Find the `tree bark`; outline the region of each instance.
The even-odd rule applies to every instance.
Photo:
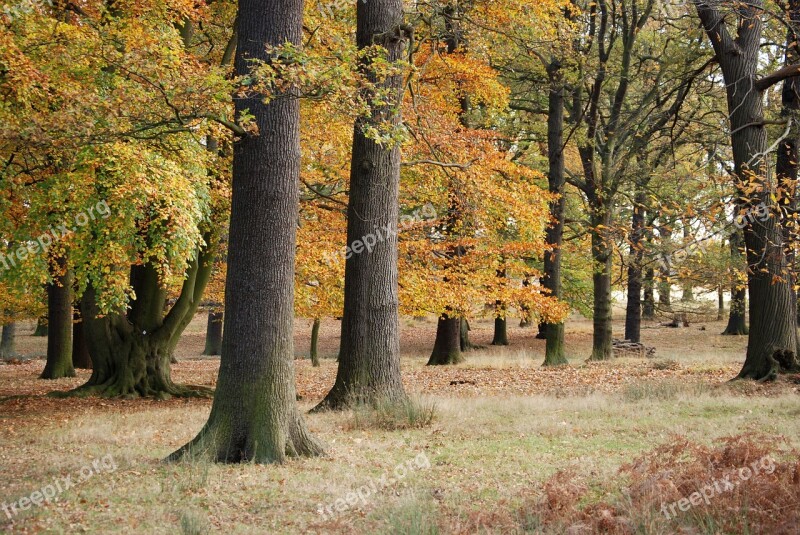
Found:
[[[562,279],[562,249],[565,218],[565,179],[563,141],[564,119],[564,89],[560,62],[552,59],[547,69],[549,83],[548,102],[548,131],[547,135],[548,153],[548,191],[559,196],[549,206],[552,223],[546,230],[546,243],[552,246],[552,250],[545,253],[544,260],[544,274],[542,282],[544,287],[549,290],[551,296],[559,299],[563,298]],[[540,334],[546,340],[544,366],[556,366],[568,364],[564,350],[564,323],[555,324],[540,324]]]
[[[211,356],[217,356],[221,354],[221,350],[223,333],[223,329],[224,311],[209,310],[208,314],[205,347],[202,355]]]
[[[509,345],[507,330],[507,322],[505,314],[505,307],[501,301],[496,301],[496,315],[494,323],[494,333],[491,345],[498,346],[505,346]]]
[[[595,265],[593,276],[593,290],[594,294],[593,311],[593,345],[590,360],[597,361],[613,359],[612,339],[611,273],[612,275],[611,237],[607,235],[607,231],[610,227],[610,212],[596,200],[592,212],[592,228],[591,237],[593,257]]]
[[[6,359],[14,357],[17,355],[15,348],[16,344],[16,337],[17,325],[14,321],[6,324],[2,328],[2,336],[0,342],[0,358]]]
[[[644,214],[644,204],[646,200],[646,194],[642,189],[635,193],[630,240],[630,257],[628,269],[627,297],[625,327],[625,340],[638,343],[641,341],[642,300],[642,264],[644,256],[643,240],[645,219]]]
[[[73,316],[72,356],[73,365],[75,369],[92,369],[92,363],[86,339],[84,335],[82,317],[77,309]]]
[[[718,308],[717,321],[721,321],[724,316],[724,289],[721,284],[718,288]]]
[[[318,345],[319,333],[321,322],[319,318],[315,318],[313,322],[311,335],[310,350],[310,357],[313,367],[320,367],[320,362],[318,352]]]
[[[739,195],[738,204],[739,212],[752,213],[762,203],[769,208],[770,217],[756,221],[752,217],[745,218],[744,235],[748,278],[750,330],[745,363],[738,377],[760,380],[774,379],[780,372],[797,369],[797,320],[792,293],[792,280],[785,250],[785,230],[779,209],[774,206],[775,187],[766,181],[765,160],[767,153],[767,134],[763,121],[763,95],[768,86],[759,83],[757,73],[761,41],[763,2],[759,0],[736,6],[734,11],[739,21],[734,38],[721,12],[712,4],[696,0],[698,14],[721,67],[727,95],[735,173]]]
[[[461,349],[460,335],[461,331],[461,319],[457,317],[450,317],[445,314],[438,320],[436,337],[432,354],[428,361],[427,365],[446,365],[457,364],[464,361],[464,358]]]
[[[72,292],[73,276],[71,271],[67,268],[65,260],[62,258],[57,261],[57,270],[61,270],[61,274],[56,274],[52,283],[47,286],[48,304],[48,330],[47,361],[41,379],[56,379],[76,376],[72,361],[72,321],[73,317],[72,306]]]
[[[389,124],[396,126],[400,120],[399,110],[404,79],[400,73],[380,80],[370,59],[363,59],[359,68],[372,83],[376,83],[391,96],[386,104],[372,109],[370,118],[358,118],[354,128],[347,221],[347,241],[351,251],[346,259],[345,272],[344,305],[337,376],[334,386],[317,408],[340,409],[356,403],[373,403],[381,399],[402,400],[406,397],[402,382],[400,370],[397,228],[400,169],[400,146],[396,143],[379,143],[367,136],[371,129]],[[403,0],[371,0],[357,3],[357,46],[361,49],[381,44],[386,50],[387,60],[392,63],[402,60],[409,35],[403,23]],[[367,89],[362,96],[368,101],[374,98],[373,92]]]
[[[252,93],[234,99],[237,118],[247,109],[254,118],[259,134],[237,139],[234,148],[232,196],[222,353],[217,388],[209,419],[195,439],[171,455],[168,460],[203,459],[221,462],[281,463],[289,457],[319,455],[323,448],[308,432],[296,403],[293,336],[295,257],[299,197],[300,151],[299,102],[293,89],[265,103],[263,95]],[[235,71],[238,76],[248,76],[253,66],[252,60],[273,61],[266,48],[285,44],[302,45],[303,0],[240,0],[238,16],[239,45],[236,52]]]

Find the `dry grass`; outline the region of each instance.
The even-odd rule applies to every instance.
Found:
[[[588,327],[580,321],[571,327],[567,338],[574,365],[560,370],[540,370],[541,348],[532,331],[513,330],[511,348],[469,355],[465,365],[433,371],[425,367],[421,333],[432,334],[431,321],[413,322],[404,329],[404,381],[437,411],[428,426],[406,425],[408,415],[388,419],[392,426],[364,418],[354,426],[354,412],[307,415],[308,427],[327,444],[327,457],[292,461],[282,466],[223,466],[203,463],[163,464],[159,460],[197,434],[208,416],[209,401],[50,400],[37,397],[0,402],[0,504],[18,500],[61,476],[75,474],[94,459],[111,454],[119,469],[93,477],[61,494],[57,500],[21,513],[11,521],[0,510],[0,532],[17,533],[288,533],[563,533],[568,532],[671,533],[684,528],[690,533],[780,532],[796,525],[798,481],[786,455],[800,446],[800,409],[795,385],[726,384],[741,361],[743,340],[716,336],[718,325],[709,325],[708,331],[647,329],[644,342],[659,347],[659,357],[678,364],[661,367],[647,360],[623,359],[606,364],[584,364]],[[725,470],[762,453],[768,450],[781,464],[772,478],[754,479],[747,493],[720,497],[707,508],[696,508],[667,523],[658,508]],[[35,378],[41,360],[21,366],[0,366],[0,395],[68,388],[82,379],[45,384]],[[325,518],[317,510],[393,473],[424,453],[431,467],[410,470],[345,511]],[[310,409],[332,383],[336,365],[328,360],[316,371],[300,360],[297,367],[303,408]],[[213,385],[217,360],[199,359],[182,361],[174,372],[179,381]],[[651,494],[641,493],[643,483],[666,470],[673,470],[671,486],[652,486]],[[483,344],[488,333],[482,322],[473,322],[473,339]],[[184,360],[201,351],[202,342],[182,348]],[[725,511],[742,509],[746,496],[762,497],[745,503],[754,510],[725,515]],[[450,386],[449,380],[474,379],[478,385]],[[725,436],[758,436],[755,444],[742,439],[724,442]],[[298,326],[298,348],[304,341],[304,325]],[[322,330],[325,337],[336,331],[332,322]],[[199,318],[188,335],[197,338]]]

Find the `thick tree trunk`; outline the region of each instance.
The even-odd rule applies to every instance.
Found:
[[[546,230],[546,242],[554,248],[544,254],[544,267],[543,286],[550,291],[550,295],[559,299],[563,298],[562,283],[562,248],[565,217],[565,202],[564,189],[565,181],[563,141],[564,117],[564,89],[561,72],[561,64],[553,59],[548,66],[549,91],[548,98],[548,191],[559,196],[549,206],[552,223]],[[540,334],[546,340],[544,366],[556,366],[568,364],[564,350],[564,322],[557,324],[544,325],[543,332],[540,324]]]
[[[373,403],[381,399],[402,400],[406,397],[402,382],[400,368],[397,229],[400,168],[400,148],[398,144],[380,144],[369,137],[369,131],[387,124],[398,125],[400,120],[399,107],[404,79],[401,73],[379,81],[368,58],[359,67],[373,83],[380,83],[390,99],[385,106],[373,108],[371,117],[357,119],[354,129],[347,222],[347,242],[352,252],[346,260],[345,273],[344,306],[337,377],[334,386],[317,408],[337,409],[364,402]],[[408,35],[403,24],[403,0],[371,0],[357,3],[357,44],[360,49],[378,45],[385,47],[389,63],[403,60]],[[375,98],[370,91],[362,95],[368,100]]]
[[[469,334],[471,330],[468,319],[466,318],[461,318],[460,323],[460,348],[462,352],[464,352],[475,349],[481,349],[484,347],[473,343],[470,341]]]
[[[180,336],[195,314],[212,270],[213,254],[205,248],[197,252],[197,257],[190,262],[179,297],[165,316],[166,290],[160,279],[158,270],[150,264],[131,267],[131,283],[137,298],[129,304],[130,310],[126,313],[120,310],[101,315],[92,286],[87,288],[81,300],[81,309],[83,317],[83,329],[93,366],[93,372],[88,382],[71,393],[75,395],[98,395],[106,397],[147,397],[168,398],[172,396],[206,396],[210,394],[209,388],[174,385],[171,379],[171,361]]]
[[[54,281],[47,286],[48,304],[48,331],[47,360],[41,379],[56,379],[64,377],[75,377],[75,372],[72,361],[72,321],[73,317],[72,304],[72,291],[73,277],[71,272],[66,268],[66,264],[62,259],[57,265],[64,272],[54,277]]]
[[[224,312],[221,311],[209,310],[208,314],[205,347],[202,355],[211,356],[216,356],[221,354],[222,341],[223,335],[223,328]]]
[[[651,268],[646,269],[643,284],[642,316],[643,320],[653,320],[655,317],[655,305],[654,288],[655,270]]]
[[[745,218],[744,235],[748,280],[750,330],[745,363],[738,377],[762,380],[772,379],[783,371],[797,369],[797,320],[792,293],[792,279],[785,249],[785,231],[779,208],[774,205],[775,187],[766,178],[767,133],[762,119],[765,87],[757,85],[762,28],[762,1],[755,0],[735,9],[739,21],[734,39],[724,17],[715,5],[697,1],[695,5],[705,30],[714,48],[726,86],[735,174],[739,193],[738,207],[740,212],[751,214],[762,204],[769,208],[769,218],[756,221],[751,217]]]
[[[451,318],[445,314],[438,319],[436,337],[432,354],[427,364],[430,365],[445,365],[456,364],[463,362],[464,358],[461,349],[461,319],[456,317]]]
[[[38,318],[36,327],[32,336],[39,337],[44,337],[48,335],[48,325],[46,315]]]
[[[75,369],[92,369],[92,362],[87,343],[83,331],[83,324],[82,317],[77,309],[73,317],[72,355],[73,365]]]
[[[259,93],[235,98],[237,117],[246,109],[252,115],[260,133],[238,139],[234,146],[233,179],[222,354],[217,388],[208,422],[194,440],[171,455],[169,461],[198,458],[224,462],[283,462],[287,457],[319,455],[323,448],[308,432],[296,403],[293,336],[295,257],[300,161],[299,101],[294,94],[276,96],[267,104]],[[270,61],[266,48],[290,43],[300,47],[302,36],[303,0],[240,0],[238,16],[239,45],[236,51],[235,69],[238,76],[249,75],[254,59]]]
[[[642,303],[642,264],[644,256],[643,243],[644,225],[645,221],[644,214],[644,204],[646,200],[646,193],[641,189],[635,194],[632,219],[632,229],[630,237],[630,257],[628,269],[627,297],[625,327],[625,340],[638,343],[641,337]]]
[[[310,348],[310,357],[313,367],[320,367],[320,362],[318,352],[318,345],[319,333],[321,322],[319,318],[315,318],[313,322],[311,335]]]
[[[2,336],[0,340],[0,358],[6,359],[14,357],[17,355],[15,348],[16,344],[16,337],[17,325],[14,321],[6,324],[2,328]]]

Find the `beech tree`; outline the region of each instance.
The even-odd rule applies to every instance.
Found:
[[[242,86],[242,94],[235,99],[237,118],[248,112],[253,118],[258,132],[237,138],[234,146],[231,215],[228,249],[223,345],[217,387],[208,421],[196,438],[169,456],[170,461],[199,458],[220,462],[281,463],[288,457],[322,454],[322,446],[308,432],[296,403],[293,336],[296,232],[299,210],[300,138],[298,92],[292,84],[269,83],[271,94],[265,94],[263,88]],[[302,38],[303,0],[240,0],[238,16],[239,43],[235,55],[235,73],[243,78],[253,73],[258,61],[266,65],[279,65],[282,59],[280,46],[300,47]]]
[[[795,63],[763,77],[758,72],[765,8],[761,0],[745,3],[729,1],[715,2],[695,0],[694,5],[721,68],[727,95],[731,143],[734,163],[734,181],[737,192],[737,208],[740,214],[750,213],[762,204],[768,207],[771,216],[763,220],[745,217],[743,230],[748,283],[750,322],[746,360],[738,377],[761,380],[771,379],[783,372],[797,369],[797,317],[792,277],[786,252],[787,240],[782,209],[776,201],[790,193],[767,178],[766,158],[770,155],[764,110],[764,93],[772,86],[795,76],[800,67]]]

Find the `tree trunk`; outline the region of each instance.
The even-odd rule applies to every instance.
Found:
[[[591,235],[593,256],[595,267],[593,278],[594,301],[593,306],[593,345],[590,360],[597,361],[613,359],[612,342],[612,319],[611,290],[612,260],[610,248],[611,238],[606,230],[610,228],[610,214],[604,206],[598,206],[592,212],[592,230]]]
[[[396,143],[379,143],[369,137],[369,131],[388,125],[398,125],[400,121],[399,107],[404,79],[399,73],[380,81],[370,59],[363,59],[360,68],[372,83],[380,83],[390,99],[384,106],[373,108],[370,117],[357,119],[354,129],[347,222],[347,242],[352,252],[346,260],[345,269],[344,307],[337,377],[334,386],[317,408],[340,409],[357,402],[373,403],[381,399],[402,400],[406,397],[402,382],[400,368],[397,229],[400,170],[400,146]],[[357,3],[357,44],[360,50],[379,44],[386,49],[387,60],[392,63],[403,60],[408,37],[403,23],[403,0],[371,0]],[[368,102],[376,97],[368,91],[362,95]]]
[[[645,270],[645,274],[643,284],[642,318],[645,320],[653,320],[655,317],[655,309],[654,286],[655,271],[652,267]]]
[[[681,303],[694,302],[693,285],[691,280],[682,280],[682,288]],[[682,229],[684,240],[684,244],[690,243],[692,236],[691,228],[686,220],[682,224]]]
[[[731,285],[731,299],[728,323],[722,335],[740,336],[748,334],[748,329],[746,323],[746,309],[747,288],[735,282],[736,274],[734,271],[731,276],[734,281]],[[743,247],[743,237],[741,231],[737,231],[732,233],[729,239],[730,251],[732,262],[745,268],[742,251]]]
[[[0,358],[7,359],[17,356],[16,350],[15,352],[17,324],[14,322],[3,325],[2,332],[2,336],[0,342]]]
[[[202,355],[211,356],[217,356],[221,354],[221,350],[223,333],[223,328],[224,312],[220,311],[208,310],[207,327],[205,347]]]
[[[467,318],[461,318],[460,323],[460,348],[462,352],[464,352],[475,349],[480,349],[483,347],[478,345],[471,342],[469,336],[469,332],[472,331]]]
[[[454,318],[450,317],[445,314],[438,320],[436,337],[432,354],[427,364],[430,365],[443,365],[458,364],[464,360],[461,350],[461,319],[456,317]]]
[[[662,313],[667,313],[671,311],[671,290],[672,282],[671,278],[672,272],[672,267],[671,256],[666,254],[661,254],[658,259],[659,269],[659,281],[658,286],[659,302],[659,306]],[[671,233],[667,226],[663,224],[658,227],[659,234],[661,241],[662,247],[669,245]]]
[[[318,345],[319,333],[321,322],[319,318],[315,318],[313,322],[312,330],[311,334],[310,351],[310,357],[313,367],[320,367],[320,362],[318,352]]]
[[[48,335],[48,325],[46,315],[38,318],[36,327],[34,332],[32,336],[37,337],[44,337]]]
[[[63,258],[58,260],[58,268],[64,272],[56,275],[52,283],[47,286],[48,304],[48,329],[47,360],[41,379],[57,379],[65,377],[75,377],[75,372],[72,360],[72,322],[73,318],[72,305],[72,290],[73,278],[72,273],[67,267]]]
[[[562,79],[560,62],[552,60],[547,68],[549,84],[548,101],[548,191],[559,196],[550,203],[549,208],[552,222],[546,230],[546,243],[552,246],[552,250],[544,254],[544,267],[543,286],[550,291],[550,295],[559,299],[563,298],[562,281],[562,248],[565,217],[565,206],[564,185],[565,185],[563,140],[564,118],[564,88]],[[544,366],[557,366],[567,364],[564,348],[564,322],[557,324],[540,324],[540,334],[546,340]]]
[[[748,280],[750,330],[745,363],[738,377],[761,380],[773,379],[779,372],[797,369],[797,321],[792,294],[792,279],[785,250],[785,231],[780,210],[774,203],[776,191],[766,178],[767,132],[762,120],[765,86],[757,86],[762,28],[762,1],[758,0],[737,7],[735,12],[739,21],[734,38],[723,15],[715,6],[698,0],[695,5],[707,35],[712,44],[723,75],[727,96],[738,201],[739,212],[751,214],[762,204],[769,208],[769,218],[756,221],[751,217],[745,218],[744,235]]]
[[[642,262],[644,257],[643,240],[645,218],[644,217],[644,204],[646,200],[646,193],[642,190],[638,190],[635,195],[632,219],[632,229],[630,237],[630,257],[628,269],[627,297],[625,327],[625,340],[639,343],[641,338],[642,302]]]
[[[288,457],[319,455],[323,448],[308,432],[296,403],[293,334],[296,227],[298,218],[300,159],[299,102],[294,90],[288,89],[289,94],[277,95],[266,104],[263,95],[252,93],[234,99],[237,118],[247,109],[254,118],[259,134],[240,137],[234,144],[233,178],[222,353],[217,389],[208,421],[196,438],[169,457],[171,461],[196,458],[225,462],[281,463]],[[299,47],[302,39],[303,0],[240,0],[238,16],[239,45],[236,50],[235,71],[238,76],[248,76],[255,60],[269,61],[268,47],[290,43]]]
[[[498,346],[505,346],[509,345],[507,330],[507,320],[505,314],[505,307],[501,301],[496,301],[496,315],[494,323],[494,333],[491,345]]]
[[[83,322],[79,310],[76,309],[73,318],[72,356],[72,360],[74,368],[79,369],[92,369],[92,363],[87,343],[83,330]]]
[[[717,321],[721,321],[724,316],[724,289],[722,285],[718,286],[718,308]]]

